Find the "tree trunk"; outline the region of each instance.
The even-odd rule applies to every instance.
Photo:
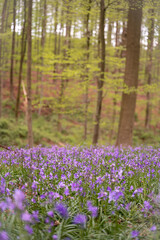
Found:
[[[60,55],[61,47],[61,37],[62,39],[64,29],[63,28],[64,25],[63,20],[64,10],[62,7],[61,12],[61,16],[60,29],[58,39],[58,45],[57,54]]]
[[[32,40],[31,36],[32,22],[32,0],[28,0],[28,18],[27,35],[27,42],[28,46],[27,59],[27,116],[28,134],[28,144],[30,148],[33,147],[33,140],[32,123],[32,108],[31,91],[31,65],[32,59],[31,55],[32,51]]]
[[[101,0],[100,5],[100,24],[99,28],[100,36],[100,56],[101,60],[100,65],[100,71],[101,71],[100,75],[100,79],[97,80],[97,84],[98,92],[96,110],[95,121],[93,139],[93,144],[97,144],[99,136],[99,128],[101,115],[103,90],[104,81],[105,63],[105,39],[104,35],[105,21],[105,9],[104,0]]]
[[[153,51],[154,33],[154,9],[150,9],[149,12],[151,15],[150,19],[149,19],[148,36],[148,58],[146,66],[146,70],[147,84],[150,85],[151,85],[152,79],[152,59]],[[151,93],[149,92],[148,91],[146,96],[147,102],[146,109],[145,124],[145,128],[149,129],[151,120],[151,113],[152,109],[151,102]]]
[[[68,60],[69,56],[68,51],[71,47],[71,22],[72,24],[70,13],[71,4],[71,0],[68,0],[68,5],[66,13],[66,30],[65,43],[64,43],[66,47],[65,46],[64,53],[64,59],[67,60]],[[61,106],[63,101],[65,89],[67,84],[69,80],[70,79],[66,79],[66,81],[62,76],[61,80],[60,89],[59,101],[59,105],[58,122],[58,131],[61,132],[62,132],[62,108]],[[65,70],[69,65],[68,63],[66,64],[65,62],[64,67]]]
[[[113,98],[113,110],[112,115],[111,128],[109,134],[109,142],[111,143],[114,133],[115,124],[116,116],[116,112],[117,100],[116,95],[117,97],[117,91],[115,91],[115,94]],[[119,41],[120,43],[119,38],[120,30],[118,21],[116,21],[116,26],[115,41],[115,47],[118,47],[119,45]],[[115,57],[119,58],[120,56],[119,52],[117,49],[116,52]],[[114,69],[114,73],[116,73],[120,70],[116,68]],[[111,39],[109,43],[109,40],[108,38],[107,45],[109,44],[110,47],[111,44]]]
[[[14,96],[13,89],[13,74],[14,64],[14,60],[15,44],[15,36],[16,20],[16,0],[14,0],[13,3],[13,27],[12,42],[12,46],[11,55],[11,59],[10,74],[10,97],[13,101]]]
[[[2,66],[2,43],[3,43],[2,39],[2,35],[4,32],[4,28],[5,18],[7,6],[7,0],[4,0],[2,12],[1,18],[1,22],[0,33],[1,34],[0,39],[0,119],[2,116],[2,71],[3,73]]]
[[[46,31],[46,21],[47,11],[47,7],[46,0],[44,0],[43,12],[42,25],[42,29],[41,44],[41,55],[42,53],[41,60],[41,66],[43,69],[44,64],[44,60],[43,56],[45,43]],[[43,86],[44,88],[43,84],[44,80],[43,71],[41,71],[41,82],[40,97],[39,112],[38,111],[39,115],[41,115],[41,111],[43,103]]]
[[[57,51],[57,33],[58,19],[57,21],[58,15],[58,1],[56,1],[55,11],[55,15],[54,30],[54,56],[56,59]],[[57,65],[55,62],[54,64],[53,79],[53,80],[55,83],[57,79],[56,78]]]
[[[142,11],[142,0],[137,1],[133,0],[129,0],[128,26],[127,27],[127,43],[126,60],[125,73],[124,84],[129,88],[127,89],[134,88],[134,89],[135,90],[130,93],[124,93],[123,91],[122,97],[120,117],[118,133],[116,145],[118,146],[122,145],[123,146],[131,146],[132,144],[132,139],[134,122],[134,118],[136,103],[136,91],[138,84],[139,61],[140,51],[140,37],[141,33]]]
[[[89,80],[88,72],[89,70],[87,66],[85,72],[86,70],[85,83],[85,109],[84,116],[85,114],[84,129],[84,140],[88,139],[87,138],[88,122],[88,107],[89,101],[88,96]],[[87,12],[86,25],[86,41],[87,39],[86,46],[86,63],[88,66],[89,61],[90,53],[89,54],[90,42],[90,38],[89,23],[91,7],[92,0],[89,0],[87,10],[88,14]]]
[[[19,68],[18,83],[18,89],[16,101],[16,108],[15,113],[16,121],[18,120],[19,112],[20,101],[21,89],[22,75],[23,65],[26,49],[27,34],[26,31],[26,0],[24,0],[24,19],[22,32],[21,47],[21,55]]]
[[[113,22],[109,19],[108,25],[107,38],[107,45],[109,48],[112,44],[112,30],[113,26],[112,28]]]

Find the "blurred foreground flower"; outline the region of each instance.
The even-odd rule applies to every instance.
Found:
[[[7,232],[3,231],[1,232],[0,233],[0,240],[9,240],[9,238]]]
[[[86,227],[87,218],[86,215],[82,214],[77,214],[74,218],[73,223],[76,224],[77,224],[84,228]]]
[[[90,200],[89,202],[88,200],[87,205],[88,209],[91,213],[92,217],[97,217],[98,215],[98,207],[93,206]]]
[[[156,231],[157,228],[154,224],[150,229],[150,231]]]
[[[17,189],[16,189],[13,196],[15,203],[15,205],[18,209],[23,210],[24,209],[23,204],[24,199],[25,201],[25,196],[23,192],[21,190]]]
[[[135,230],[131,232],[131,237],[133,238],[138,237],[139,233],[140,232]]]
[[[26,211],[27,212],[22,213],[21,217],[22,221],[28,222],[32,222],[32,215],[30,214]]]
[[[28,225],[25,225],[25,230],[29,233],[27,234],[31,234],[29,235],[33,234],[33,229],[29,226],[31,225],[26,224]]]
[[[61,217],[64,218],[68,218],[69,217],[68,210],[66,206],[67,205],[65,205],[62,203],[57,203],[55,206],[56,213],[57,211]]]
[[[53,211],[49,211],[48,210],[47,215],[52,218],[54,217],[54,215]]]
[[[58,240],[58,236],[56,235],[54,235],[53,234],[52,239],[57,240]]]

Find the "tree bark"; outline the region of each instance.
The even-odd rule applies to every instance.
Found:
[[[16,108],[15,113],[16,121],[18,120],[19,112],[20,101],[21,89],[22,75],[23,65],[26,49],[27,34],[26,31],[26,0],[24,0],[24,19],[22,32],[21,47],[21,55],[19,68],[18,83],[18,89],[16,101]]]
[[[127,93],[123,92],[122,97],[120,116],[118,133],[116,145],[118,146],[122,145],[123,146],[131,146],[132,144],[132,139],[134,123],[134,118],[136,103],[136,90],[138,86],[139,59],[140,53],[140,37],[141,33],[142,11],[142,0],[134,1],[136,0],[129,0],[128,26],[127,27],[127,43],[126,60],[125,73],[124,84],[129,88],[127,89],[134,88],[134,91]]]
[[[150,9],[149,12],[151,15],[151,16],[149,20],[148,35],[148,58],[146,66],[146,70],[147,84],[150,85],[151,85],[152,79],[152,59],[153,51],[154,33],[154,8],[152,9]],[[146,108],[145,125],[145,128],[149,129],[150,128],[151,116],[152,109],[151,100],[151,94],[148,90],[146,97],[147,101]]]
[[[57,21],[58,15],[58,1],[56,1],[55,12],[55,18],[54,22],[55,20],[54,25],[54,56],[56,59],[57,52],[58,48],[57,50],[57,33],[58,19]],[[57,65],[55,61],[54,65],[53,76],[53,82],[56,82],[57,79],[56,78]]]
[[[100,65],[100,77],[97,81],[97,87],[98,91],[97,100],[96,110],[95,121],[93,138],[92,142],[93,144],[97,144],[99,136],[99,130],[101,114],[102,105],[103,91],[104,80],[105,64],[105,38],[104,34],[105,22],[105,7],[104,0],[101,0],[100,5],[100,24],[99,28],[100,32],[100,56],[101,60]]]
[[[32,123],[32,110],[31,87],[31,65],[32,59],[31,55],[32,51],[32,39],[31,35],[32,23],[32,0],[28,0],[28,15],[27,38],[28,49],[27,56],[27,116],[28,134],[28,144],[30,148],[33,147],[33,140]]]
[[[2,37],[0,37],[0,119],[2,116],[2,71],[3,73],[2,68],[2,46],[3,40],[2,42]],[[1,19],[1,20],[0,34],[2,34],[4,33],[4,28],[5,18],[7,7],[7,2],[9,1],[5,0],[4,0],[2,12]]]
[[[46,0],[44,0],[43,12],[42,25],[42,29],[41,44],[41,55],[42,53],[41,60],[41,67],[43,68],[44,64],[44,60],[43,56],[45,43],[46,33],[46,23],[47,9],[47,5]],[[43,102],[43,83],[44,81],[43,70],[41,72],[41,82],[40,97],[39,111],[38,112],[40,116],[41,114],[41,113]]]
[[[10,73],[10,97],[12,101],[14,97],[13,88],[13,74],[14,64],[14,60],[15,44],[15,36],[16,20],[16,0],[14,0],[13,3],[13,26],[12,41],[12,45],[11,54],[11,58]]]
[[[111,128],[109,134],[109,142],[111,143],[114,133],[115,124],[116,116],[116,112],[117,100],[116,95],[117,97],[117,91],[115,91],[113,99],[113,108],[112,117]],[[115,47],[118,47],[119,45],[119,36],[120,32],[119,23],[120,22],[116,21],[116,26],[115,41]],[[119,58],[120,56],[119,52],[117,49],[115,56],[115,57]],[[110,41],[109,43],[109,39],[108,37],[107,45],[109,45],[110,47],[111,43],[111,39],[110,37]],[[116,68],[115,66],[114,73],[116,73],[120,70],[118,68],[117,70],[117,66]]]
[[[88,139],[87,138],[88,122],[88,110],[89,98],[88,94],[89,86],[89,79],[88,72],[89,70],[87,66],[85,71],[86,71],[85,82],[85,109],[84,116],[85,114],[84,129],[84,140]],[[86,24],[86,63],[88,66],[89,61],[90,53],[89,54],[90,42],[90,38],[89,23],[91,7],[92,0],[89,0],[88,3],[87,11]]]
[[[68,60],[69,56],[68,51],[71,47],[71,23],[72,25],[71,16],[71,1],[73,0],[67,0],[68,6],[67,5],[66,18],[66,31],[65,40],[64,59],[67,60]],[[60,93],[58,102],[59,106],[58,120],[58,124],[57,124],[59,133],[60,132],[62,132],[62,108],[61,106],[63,101],[65,89],[67,84],[69,80],[70,79],[64,79],[62,76],[61,80],[60,89]],[[64,69],[66,69],[69,65],[68,63],[64,63]]]

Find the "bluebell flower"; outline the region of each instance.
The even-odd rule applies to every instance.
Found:
[[[61,217],[64,218],[68,218],[69,216],[68,210],[66,206],[67,205],[65,205],[62,203],[57,203],[55,206],[56,213],[57,211]]]
[[[133,238],[138,237],[139,233],[140,232],[135,230],[131,232],[131,237]]]
[[[156,231],[157,228],[154,224],[150,229],[150,231]]]
[[[85,228],[87,220],[87,219],[86,215],[82,214],[77,214],[74,218],[73,223],[76,224],[80,225],[81,227]]]
[[[93,206],[90,200],[89,202],[88,200],[87,205],[88,209],[91,213],[92,217],[97,217],[98,215],[98,207]]]
[[[9,240],[9,239],[8,235],[6,231],[1,231],[0,234],[0,240]]]

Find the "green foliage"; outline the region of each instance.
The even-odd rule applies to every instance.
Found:
[[[145,128],[141,128],[137,127],[139,128],[135,128],[134,132],[133,141],[134,145],[136,145],[137,146],[142,144],[147,145],[153,145],[158,146],[160,143],[159,131],[156,132],[156,134],[151,130],[146,130]]]

